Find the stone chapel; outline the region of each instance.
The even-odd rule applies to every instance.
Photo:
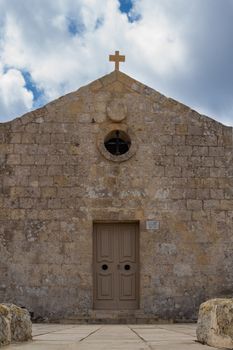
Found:
[[[42,107],[12,121],[0,124],[0,302],[12,302],[26,307],[34,314],[34,318],[45,318],[52,321],[63,320],[93,322],[104,319],[109,321],[152,322],[159,319],[172,320],[195,320],[200,303],[209,298],[233,296],[233,129],[203,115],[172,99],[168,98],[119,71],[119,62],[125,58],[117,53],[109,58],[116,61],[115,71]]]

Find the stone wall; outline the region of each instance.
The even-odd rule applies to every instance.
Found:
[[[92,309],[92,223],[97,220],[140,220],[140,307],[146,313],[153,313],[164,318],[196,318],[199,304],[208,298],[232,295],[233,205],[233,146],[232,129],[204,116],[177,102],[164,96],[121,73],[114,72],[41,108],[13,121],[0,125],[0,301],[13,302],[26,307],[37,316],[46,316],[50,318],[61,318],[83,314]],[[113,129],[123,130],[130,134],[134,147],[134,155],[122,162],[106,159],[103,150],[104,136]],[[124,107],[126,118],[118,123],[111,121],[108,116],[112,101],[120,102]],[[146,228],[146,220],[156,220],[160,227],[152,231]]]

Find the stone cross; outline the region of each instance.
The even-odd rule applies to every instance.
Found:
[[[115,55],[109,55],[109,61],[115,62],[115,70],[119,71],[119,62],[125,62],[125,56],[123,55],[119,55],[119,51],[115,51]]]

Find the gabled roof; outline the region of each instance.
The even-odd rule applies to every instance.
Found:
[[[1,123],[6,125],[11,123],[15,121],[24,120],[23,125],[28,118],[28,122],[33,121],[34,117],[38,117],[41,112],[42,115],[44,110],[60,103],[65,99],[71,100],[77,98],[78,95],[82,96],[89,92],[96,93],[103,91],[110,91],[122,93],[131,93],[138,94],[142,96],[147,99],[149,99],[155,103],[159,103],[164,109],[173,111],[177,113],[182,112],[192,112],[192,118],[195,118],[197,120],[203,120],[203,119],[207,122],[213,122],[222,125],[221,123],[213,119],[206,116],[200,114],[184,104],[173,99],[165,96],[157,91],[149,87],[120,71],[115,70],[110,73],[101,77],[86,85],[81,87],[75,91],[62,96],[50,102],[44,106],[28,113],[7,123]],[[229,127],[228,128],[233,129]]]

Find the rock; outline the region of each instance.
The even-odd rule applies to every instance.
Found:
[[[219,298],[209,300],[201,304],[199,311],[198,319],[197,328],[196,332],[198,341],[204,344],[211,346],[220,348],[233,349],[233,299],[223,299]]]
[[[10,313],[10,322],[11,336],[11,340],[16,342],[27,341],[32,339],[32,325],[29,312],[25,309],[17,306],[13,304],[4,304],[8,309]]]
[[[0,304],[0,346],[10,344],[11,340],[11,336],[10,321],[10,313],[9,309],[5,306]]]

